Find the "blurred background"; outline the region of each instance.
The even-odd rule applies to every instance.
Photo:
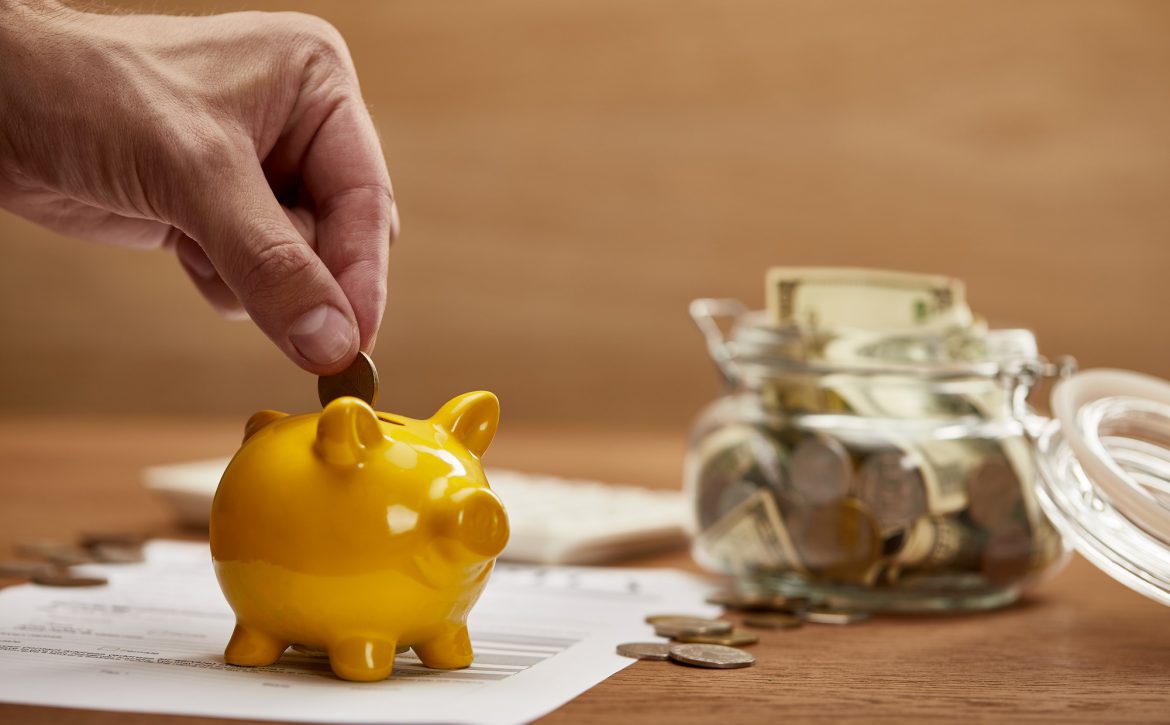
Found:
[[[381,134],[402,213],[403,233],[391,254],[389,305],[375,356],[382,375],[382,408],[425,416],[454,394],[483,387],[501,395],[507,424],[685,427],[720,385],[685,308],[695,296],[731,296],[761,307],[766,266],[839,264],[942,273],[966,279],[972,307],[998,325],[1031,326],[1047,355],[1073,354],[1084,367],[1116,365],[1170,378],[1170,100],[1170,4],[1159,2],[1021,2],[666,0],[376,0],[343,2],[156,0],[112,5],[187,14],[248,9],[310,11],[336,24],[349,43],[369,106]],[[170,255],[86,246],[0,213],[0,412],[248,417],[257,408],[315,409],[315,380],[286,361],[252,325],[221,321],[202,301]]]

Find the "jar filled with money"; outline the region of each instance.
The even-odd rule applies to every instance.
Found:
[[[1010,603],[1028,586],[1061,567],[1069,551],[1037,503],[1033,438],[1041,420],[1027,406],[1028,393],[1037,382],[1061,371],[1042,357],[1029,330],[992,330],[968,309],[960,281],[932,276],[836,268],[778,268],[768,271],[767,310],[753,312],[730,300],[696,300],[690,309],[727,384],[727,393],[709,406],[695,422],[685,468],[686,487],[693,502],[694,554],[704,567],[734,576],[739,587],[824,600],[849,608],[876,611],[932,611],[988,609]]]

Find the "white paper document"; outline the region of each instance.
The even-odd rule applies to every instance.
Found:
[[[410,653],[399,654],[392,677],[380,683],[349,683],[333,677],[326,660],[289,650],[275,666],[257,668],[225,666],[221,654],[234,626],[234,616],[219,592],[206,544],[158,541],[148,544],[146,564],[81,567],[109,577],[109,586],[81,589],[20,586],[0,591],[0,701],[52,706],[310,722],[355,723],[513,723],[530,721],[552,710],[634,661],[613,652],[619,642],[654,640],[652,630],[642,622],[646,613],[666,611],[712,616],[720,610],[702,602],[710,587],[699,579],[678,571],[499,565],[468,622],[476,660],[464,671],[428,670]]]

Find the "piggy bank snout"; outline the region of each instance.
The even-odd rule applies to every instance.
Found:
[[[491,490],[484,488],[464,489],[452,495],[440,525],[440,534],[461,543],[472,553],[485,559],[497,557],[507,543],[509,535],[508,518],[500,500]]]

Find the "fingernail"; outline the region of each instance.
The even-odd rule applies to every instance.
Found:
[[[299,353],[312,362],[324,365],[338,361],[352,349],[353,327],[344,315],[336,308],[327,304],[322,304],[301,316],[292,326],[289,331],[290,340]]]

